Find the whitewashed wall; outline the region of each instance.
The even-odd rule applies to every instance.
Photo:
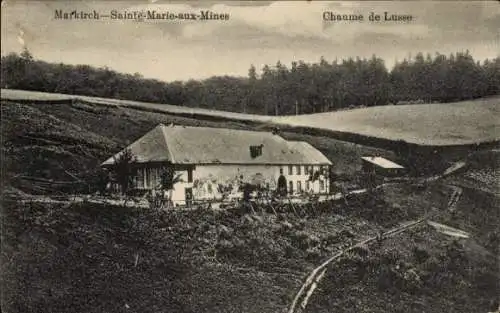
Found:
[[[253,177],[258,173],[262,175],[265,184],[272,190],[276,189],[281,168],[287,181],[287,189],[289,193],[292,190],[294,194],[307,191],[313,193],[327,193],[329,189],[329,181],[327,177],[320,177],[320,179],[314,182],[309,181],[310,175],[310,171],[317,171],[321,168],[317,165],[307,167],[311,170],[307,171],[304,165],[299,166],[295,165],[292,166],[286,165],[215,165],[197,165],[192,174],[192,182],[188,182],[188,170],[177,171],[176,175],[181,174],[182,182],[175,184],[172,194],[172,201],[176,204],[185,204],[185,192],[186,188],[193,188],[193,200],[215,200],[220,199],[222,195],[218,190],[219,185],[226,186],[232,185],[235,193],[240,182],[252,182]],[[136,186],[139,188],[151,189],[159,185],[160,179],[160,170],[154,169],[143,170],[138,177]]]
[[[239,185],[239,181],[246,182],[251,182],[253,177],[258,173],[262,175],[264,181],[264,185],[269,187],[273,191],[277,186],[277,181],[280,174],[280,169],[283,169],[283,174],[287,181],[287,188],[290,193],[290,183],[294,193],[306,191],[314,193],[326,193],[329,189],[327,177],[322,177],[322,181],[309,182],[310,175],[305,173],[305,166],[300,166],[300,174],[298,174],[297,166],[294,165],[290,174],[289,170],[289,166],[269,165],[198,165],[193,173],[193,193],[195,199],[219,199],[222,195],[216,190],[219,184],[225,186],[232,185],[235,189]],[[176,188],[177,197],[181,200],[184,193]],[[319,170],[319,166],[314,166],[314,171]],[[182,188],[188,187],[184,185]]]

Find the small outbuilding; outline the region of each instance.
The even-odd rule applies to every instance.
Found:
[[[400,175],[404,173],[405,169],[404,167],[394,162],[379,156],[367,156],[362,158],[362,166],[363,172],[368,173],[372,173],[383,176],[396,176]]]

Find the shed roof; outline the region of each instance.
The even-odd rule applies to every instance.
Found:
[[[170,161],[176,164],[332,164],[322,153],[306,142],[289,142],[278,135],[267,132],[262,132],[219,128],[176,126],[167,126],[160,124],[127,147],[137,159],[138,163]],[[250,146],[258,146],[262,144],[262,154],[253,159],[250,153]],[[104,162],[103,165],[109,165],[114,163],[114,158],[119,156],[123,150]]]
[[[388,169],[403,169],[404,167],[396,163],[386,159],[382,157],[375,157],[372,156],[368,157],[362,157],[362,159],[368,162],[383,168]]]

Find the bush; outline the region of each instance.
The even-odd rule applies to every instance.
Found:
[[[416,261],[420,264],[425,262],[430,256],[429,252],[424,248],[420,246],[417,246],[413,247],[413,255]]]
[[[316,247],[320,242],[319,238],[313,235],[311,235],[304,231],[296,231],[292,233],[291,232],[290,237],[293,246],[300,248],[299,249],[305,250],[309,248]]]
[[[322,255],[317,246],[312,248],[308,248],[306,251],[306,259],[311,262],[316,262],[320,260]]]
[[[350,252],[351,254],[356,255],[362,258],[366,258],[369,256],[370,252],[369,248],[366,246],[357,246],[350,250]]]
[[[227,240],[231,239],[233,232],[234,231],[230,228],[224,225],[220,225],[219,228],[219,237],[223,239],[227,239]]]

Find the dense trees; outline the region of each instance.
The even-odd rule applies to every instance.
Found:
[[[406,60],[396,65],[391,74],[391,84],[393,88],[393,99],[397,101],[401,101],[421,100],[425,102],[445,102],[468,99],[472,99],[488,95],[499,94],[500,78],[500,58],[497,58],[492,61],[486,60],[482,65],[476,61],[467,53],[462,53],[452,54],[448,58],[444,55],[438,54],[433,58],[428,54],[426,58],[421,54],[417,54],[414,61],[410,62]]]
[[[96,68],[86,65],[53,64],[37,60],[26,50],[20,55],[12,54],[2,57],[1,68],[1,88],[21,89],[116,98],[249,113],[279,115],[312,113],[356,107],[416,102],[447,102],[500,94],[500,57],[482,62],[475,61],[467,51],[446,56],[438,53],[434,56],[419,53],[413,58],[397,62],[392,70],[388,70],[383,60],[375,56],[368,59],[354,58],[330,62],[323,58],[316,63],[309,64],[302,61],[294,62],[288,67],[279,61],[274,66],[264,65],[260,72],[252,64],[246,77],[217,76],[202,80],[177,81],[168,83],[144,78],[139,74],[121,74],[106,68]]]

